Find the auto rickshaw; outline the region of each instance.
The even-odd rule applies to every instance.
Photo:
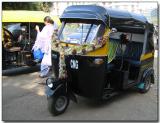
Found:
[[[7,75],[16,74],[28,71],[32,71],[32,67],[35,70],[39,70],[38,67],[39,69],[38,63],[34,62],[33,56],[31,50],[34,43],[35,42],[37,33],[35,29],[35,26],[38,25],[40,26],[40,29],[42,29],[44,25],[43,22],[45,16],[52,16],[52,18],[56,23],[58,27],[61,24],[59,18],[56,16],[53,17],[53,16],[48,13],[46,13],[42,11],[22,11],[16,10],[18,11],[2,11],[2,35],[3,33],[2,40],[2,51],[3,54],[2,59],[2,73],[3,75]]]
[[[154,73],[153,66],[154,54],[153,35],[154,29],[152,24],[150,24],[144,16],[132,13],[126,11],[116,10],[94,5],[77,5],[73,6],[70,6],[66,8],[60,18],[62,25],[57,38],[54,38],[52,42],[52,51],[53,73],[47,78],[46,83],[46,92],[48,103],[48,107],[50,112],[54,115],[58,115],[62,113],[66,110],[70,100],[77,102],[76,95],[82,96],[91,99],[100,101],[108,99],[128,89],[135,88],[142,93],[146,93],[150,89],[151,83],[154,83]]]

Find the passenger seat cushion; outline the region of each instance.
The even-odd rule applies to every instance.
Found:
[[[139,62],[142,51],[143,47],[143,43],[135,42],[131,42],[127,44],[126,49],[124,53],[124,57],[126,57],[132,60],[138,60]]]

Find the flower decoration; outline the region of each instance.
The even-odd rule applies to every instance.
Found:
[[[95,48],[95,45],[92,45],[92,49],[94,52]]]
[[[82,52],[83,55],[86,54],[86,49],[84,48],[83,47]]]
[[[72,51],[72,55],[76,55],[77,53],[76,49],[73,49]]]
[[[106,42],[109,37],[109,32],[107,31],[105,31],[105,34],[101,37],[97,38],[97,40],[93,40],[91,45],[89,42],[87,45],[87,43],[80,45],[70,46],[69,47],[67,43],[64,47],[63,47],[60,42],[57,38],[56,36],[58,35],[54,34],[53,33],[52,50],[56,51],[60,53],[59,62],[59,79],[63,79],[67,78],[67,73],[65,61],[65,55],[77,55],[75,54],[79,55],[83,55],[87,54],[87,53],[95,50],[102,47]]]
[[[68,44],[66,42],[66,47],[68,47]]]
[[[59,43],[56,43],[55,46],[58,47],[59,45]]]

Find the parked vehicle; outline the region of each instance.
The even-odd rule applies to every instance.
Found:
[[[63,13],[60,18],[62,25],[57,39],[52,42],[52,49],[53,73],[46,81],[46,92],[48,103],[49,111],[54,115],[58,115],[64,112],[69,104],[70,99],[77,102],[76,95],[82,96],[90,99],[97,100],[105,100],[116,95],[125,90],[135,87],[142,93],[149,91],[152,82],[154,84],[154,73],[153,66],[154,54],[153,35],[154,29],[152,24],[148,23],[147,19],[143,16],[132,13],[125,11],[115,10],[94,5],[78,5],[74,6],[67,7]]]
[[[3,68],[2,74],[5,75],[9,75],[18,73],[22,73],[22,71],[33,71],[30,69],[34,68],[35,69],[35,66],[39,63],[35,63],[33,57],[31,50],[34,43],[35,42],[37,33],[35,29],[35,26],[38,25],[40,26],[40,29],[42,29],[44,25],[43,23],[44,17],[48,15],[50,16],[52,16],[47,13],[40,11],[2,11],[2,28],[3,26],[2,32],[3,30],[2,51],[3,54],[2,59],[2,70]],[[55,16],[53,19],[60,27],[60,23],[61,25],[59,18]],[[37,68],[36,66],[36,70],[38,70],[39,66]]]

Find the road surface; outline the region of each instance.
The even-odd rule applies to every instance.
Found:
[[[152,87],[149,92],[145,94],[141,94],[136,91],[131,90],[127,93],[123,95],[120,95],[111,99],[100,105],[92,102],[91,101],[81,97],[78,97],[78,104],[73,103],[75,102],[70,101],[70,105],[64,114],[55,117],[50,114],[47,109],[47,101],[46,97],[44,93],[44,85],[38,83],[45,80],[38,77],[39,74],[37,72],[33,73],[15,76],[7,77],[3,76],[2,79],[3,83],[2,94],[2,117],[4,121],[39,121],[62,120],[93,120],[124,121],[130,121],[153,120],[157,120],[157,76],[156,71],[157,65],[155,57],[155,83]]]

